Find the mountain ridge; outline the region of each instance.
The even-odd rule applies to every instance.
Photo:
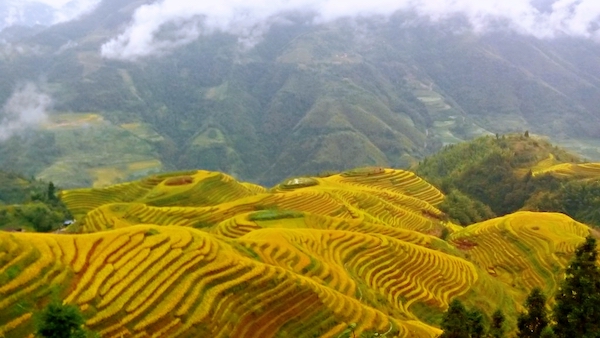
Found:
[[[72,147],[40,140],[65,137],[62,130],[42,128],[37,135],[24,134],[1,144],[0,168],[12,169],[51,180],[65,187],[81,187],[96,182],[106,184],[142,177],[151,171],[133,172],[119,168],[137,161],[155,161],[152,172],[201,168],[228,172],[243,180],[272,185],[287,177],[329,170],[338,171],[366,165],[408,167],[443,146],[487,134],[528,131],[545,135],[590,159],[599,159],[596,125],[600,118],[594,110],[600,100],[600,80],[594,76],[600,49],[591,42],[574,38],[541,40],[509,33],[473,34],[461,19],[435,24],[416,19],[410,13],[398,12],[385,22],[342,20],[320,25],[310,24],[311,16],[291,13],[288,24],[274,24],[252,48],[242,49],[236,36],[222,32],[200,37],[192,43],[160,55],[129,62],[102,58],[99,47],[123,28],[142,1],[103,2],[95,11],[73,22],[58,25],[2,47],[5,65],[0,72],[7,80],[0,89],[0,102],[8,99],[20,80],[45,78],[39,87],[55,101],[49,119],[63,119],[66,114],[81,115],[81,120],[91,113],[101,116],[108,130],[118,135],[123,148],[100,160],[84,158]],[[83,152],[92,153],[111,145],[108,140],[81,133],[79,137],[87,142]],[[122,177],[95,178],[93,173],[72,170],[70,162],[94,170],[117,171]],[[24,144],[34,144],[48,154],[42,157],[27,153]],[[126,159],[127,154],[143,146],[142,159]],[[67,180],[52,167],[68,172],[72,180]],[[27,154],[17,161],[9,161],[18,154]],[[139,124],[139,131],[128,129],[131,124]],[[15,48],[24,49],[21,59]]]

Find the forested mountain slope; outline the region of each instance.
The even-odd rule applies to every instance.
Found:
[[[572,38],[544,40],[508,33],[474,34],[459,18],[434,24],[407,12],[399,12],[387,20],[340,20],[324,24],[312,24],[310,15],[289,13],[284,23],[272,25],[251,48],[242,46],[235,35],[217,32],[163,54],[126,62],[100,57],[100,46],[119,33],[131,19],[132,12],[145,1],[104,0],[95,11],[79,19],[42,30],[22,28],[0,33],[5,41],[0,47],[0,102],[7,102],[26,80],[36,82],[40,92],[50,96],[53,102],[47,121],[34,133],[21,132],[0,144],[0,167],[21,171],[53,181],[64,187],[101,186],[163,170],[200,168],[224,171],[242,179],[271,185],[289,176],[368,165],[406,167],[445,145],[485,134],[527,130],[548,136],[590,158],[600,158],[597,146],[600,94],[599,46],[591,41]]]
[[[547,139],[526,133],[498,136],[487,136],[467,142],[446,147],[436,154],[425,159],[414,168],[417,173],[436,186],[440,187],[447,196],[440,208],[447,213],[453,221],[465,225],[522,210],[561,212],[587,224],[600,226],[600,164],[585,162],[577,156],[549,143]]]

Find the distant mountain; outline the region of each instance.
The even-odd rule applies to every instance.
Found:
[[[573,38],[542,40],[510,33],[472,34],[460,19],[435,25],[415,18],[411,13],[398,13],[387,21],[345,20],[314,26],[306,15],[289,14],[287,22],[273,25],[253,48],[243,48],[236,37],[225,33],[214,33],[164,55],[153,56],[133,62],[104,59],[99,54],[101,45],[122,31],[143,1],[104,0],[94,11],[77,20],[32,33],[0,49],[0,102],[5,102],[21,81],[37,81],[54,103],[49,122],[38,132],[0,143],[0,167],[14,169],[52,180],[65,187],[108,184],[162,170],[200,168],[225,171],[242,179],[272,185],[286,177],[370,165],[407,167],[444,146],[488,134],[529,131],[545,135],[589,159],[599,159],[600,81],[600,44]],[[90,115],[98,116],[91,125],[85,122]]]
[[[0,32],[5,28],[13,25],[30,27],[35,26],[50,26],[54,20],[54,9],[50,6],[42,3],[32,2],[27,2],[16,0],[5,0],[0,3]]]
[[[59,22],[64,22],[72,20],[80,16],[93,10],[98,3],[103,0],[72,0],[59,7],[54,7],[41,2],[17,0],[3,0],[0,4],[0,42],[4,41],[8,38],[15,38],[14,31],[19,31],[25,28],[47,28]]]

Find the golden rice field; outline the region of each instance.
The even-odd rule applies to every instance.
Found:
[[[561,177],[573,177],[583,179],[595,179],[600,178],[600,163],[560,163],[553,158],[551,155],[548,159],[541,161],[532,168],[532,175],[549,174]]]
[[[560,214],[521,212],[462,228],[449,223],[435,206],[443,200],[441,192],[408,171],[368,167],[326,177],[306,177],[291,179],[270,189],[239,181],[222,173],[195,171],[151,176],[142,180],[99,189],[82,189],[63,192],[61,197],[79,218],[76,229],[83,234],[54,234],[0,233],[0,337],[26,337],[33,334],[33,313],[44,306],[53,294],[81,308],[88,327],[106,337],[435,337],[441,333],[437,326],[451,299],[457,297],[470,306],[476,305],[489,314],[500,306],[512,324],[528,291],[535,285],[550,293],[556,289],[562,269],[578,245],[589,232],[588,227]],[[444,232],[450,233],[446,241],[440,238]]]

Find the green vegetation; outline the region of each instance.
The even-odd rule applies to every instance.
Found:
[[[506,330],[504,326],[505,321],[505,317],[503,313],[500,309],[498,309],[492,314],[490,327],[489,334],[492,338],[500,338],[504,337]]]
[[[468,312],[467,321],[469,328],[469,334],[470,338],[482,338],[485,336],[484,315],[479,309],[476,308]]]
[[[589,235],[585,242],[577,248],[574,258],[566,270],[566,277],[555,298],[556,302],[553,312],[553,318],[555,322],[554,332],[558,338],[577,337],[587,338],[600,337],[600,324],[597,319],[600,314],[600,269],[597,262],[597,256],[596,239]]]
[[[457,29],[464,33],[447,36],[447,26],[406,25],[415,18],[398,12],[386,23],[365,19],[365,30],[356,30],[344,21],[315,26],[303,15],[290,14],[286,25],[273,24],[256,45],[240,54],[238,38],[225,33],[203,35],[168,57],[144,58],[144,62],[117,62],[99,56],[100,42],[109,40],[129,20],[138,3],[105,3],[80,21],[46,29],[36,28],[35,35],[9,38],[24,51],[20,54],[2,53],[0,103],[4,103],[22,78],[37,79],[42,72],[47,82],[42,89],[55,101],[49,123],[37,131],[10,139],[0,144],[0,168],[15,170],[54,182],[63,187],[79,187],[124,181],[159,171],[198,168],[223,171],[245,180],[272,185],[288,177],[330,170],[341,171],[360,166],[407,167],[446,144],[456,143],[486,134],[529,131],[532,139],[537,132],[565,142],[589,156],[599,157],[597,131],[598,80],[587,75],[598,69],[587,55],[595,49],[561,43],[536,42],[517,36],[488,39],[468,33],[468,29]],[[130,168],[129,164],[153,161],[152,167]],[[60,48],[75,43],[79,48]],[[87,120],[93,114],[102,119]]]
[[[449,215],[452,221],[458,224],[467,225],[493,218],[496,216],[489,206],[479,201],[469,197],[457,189],[452,189],[445,197],[444,201],[438,206],[440,210]]]
[[[546,298],[541,289],[536,287],[530,292],[524,304],[526,311],[519,314],[517,321],[518,337],[546,338],[557,337],[561,338],[574,337],[599,337],[600,329],[596,318],[600,312],[600,269],[597,262],[596,238],[588,236],[585,242],[578,247],[572,261],[566,269],[566,277],[555,297],[556,302],[553,309],[552,318],[548,316],[546,308]],[[454,299],[444,315],[441,325],[444,332],[440,337],[453,337],[457,338],[484,337],[483,314],[478,309],[468,312],[459,300]],[[497,310],[492,315],[488,336],[496,338],[504,337],[506,332],[504,327],[505,317],[501,311]]]
[[[600,177],[586,177],[574,175],[557,175],[543,170],[560,163],[573,164],[581,162],[578,157],[552,145],[547,141],[522,135],[489,136],[476,139],[472,141],[446,147],[437,154],[422,161],[416,168],[417,174],[441,188],[447,197],[440,207],[452,221],[462,225],[466,225],[521,210],[560,212],[564,213],[579,221],[592,225],[600,225]],[[534,175],[535,169],[541,172]]]
[[[284,219],[297,218],[303,217],[304,213],[296,211],[292,211],[269,209],[271,210],[263,210],[251,213],[248,218],[249,220],[254,221],[264,221]]]
[[[553,185],[553,189],[549,191],[541,193],[529,200],[527,204],[528,209],[534,210],[562,212],[572,217],[577,220],[590,225],[600,226],[600,180],[587,180],[583,181],[563,179],[559,180],[560,186]]]
[[[59,186],[67,188],[85,186],[114,184],[124,180],[137,178],[162,170],[162,164],[157,158],[157,148],[164,143],[162,139],[142,134],[142,132],[150,133],[152,129],[143,125],[136,128],[126,126],[121,127],[104,120],[99,114],[80,113],[82,114],[57,114],[52,117],[46,128],[30,135],[14,137],[0,144],[0,170],[15,170],[26,175],[54,182]]]
[[[600,313],[600,268],[597,260],[598,256],[596,239],[589,234],[582,244],[577,247],[575,255],[565,271],[565,279],[556,293],[554,306],[550,319],[546,309],[546,297],[538,286],[533,288],[525,301],[526,311],[519,314],[517,321],[517,337],[546,338],[556,337],[560,338],[583,337],[587,338],[600,337],[600,325],[597,320]],[[454,299],[444,315],[441,326],[444,332],[440,337],[484,337],[483,314],[476,309],[468,313],[459,300]],[[504,337],[506,331],[504,327],[505,317],[502,311],[498,309],[492,315],[489,336],[495,338]]]
[[[78,307],[74,305],[66,305],[57,300],[54,300],[49,303],[39,315],[37,327],[37,333],[40,338],[84,338],[89,335],[83,327],[85,321]]]
[[[518,337],[533,338],[539,338],[548,325],[549,321],[546,311],[546,298],[540,288],[536,287],[531,291],[526,300],[525,303],[526,312],[519,315],[517,324],[518,328]]]
[[[453,299],[449,305],[449,308],[442,318],[441,329],[444,331],[440,338],[481,338],[485,336],[484,315],[479,309],[474,309],[470,311],[466,310],[463,304],[457,299]]]
[[[65,220],[71,219],[71,215],[64,204],[57,197],[57,193],[56,188],[52,182],[48,183],[38,180],[28,179],[20,175],[0,171],[0,229],[9,230],[25,229],[31,231],[46,232],[58,229],[62,225]]]

